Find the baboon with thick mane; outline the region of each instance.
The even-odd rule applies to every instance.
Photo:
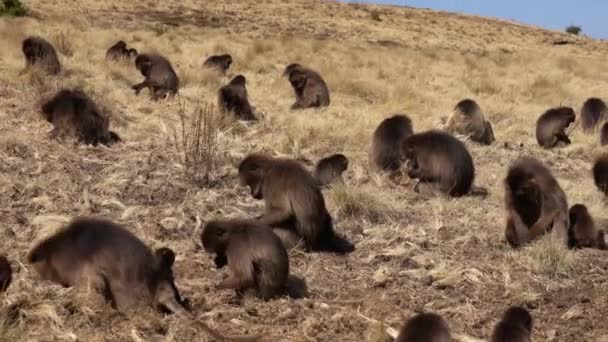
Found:
[[[238,167],[240,184],[249,187],[253,198],[265,200],[265,214],[259,218],[261,222],[270,226],[276,230],[286,230],[298,235],[304,241],[304,246],[307,251],[327,251],[339,253],[351,253],[355,247],[349,242],[335,233],[333,227],[332,219],[326,208],[324,199],[317,181],[308,170],[303,167],[300,162],[292,159],[275,158],[261,154],[250,154],[243,159]]]
[[[144,88],[149,88],[152,99],[156,100],[166,98],[177,94],[179,86],[179,79],[171,64],[165,57],[155,54],[139,54],[135,60],[136,67],[145,78],[143,82],[137,84],[132,87],[135,91],[136,96]]]
[[[566,246],[568,245],[568,235],[569,219],[567,198],[557,181],[546,166],[536,159],[528,157],[523,157],[514,161],[509,168],[507,176],[504,181],[505,189],[505,205],[507,213],[507,221],[505,231],[506,240],[513,247],[519,247],[535,239],[549,230]]]
[[[594,131],[597,125],[608,118],[608,108],[603,100],[599,98],[588,98],[584,103],[581,109],[580,118],[581,116],[581,125],[584,132],[589,132]]]
[[[371,147],[369,153],[369,160],[370,168],[377,172],[386,172],[393,173],[398,172],[402,164],[402,146],[405,139],[413,134],[412,122],[408,116],[401,114],[396,114],[385,119],[381,122],[373,133]]]
[[[411,318],[405,323],[395,341],[396,342],[453,342],[448,324],[440,315],[432,313],[421,313]]]
[[[299,64],[295,63],[287,66],[284,71],[283,75],[287,77],[294,90],[296,101],[291,107],[291,109],[300,109],[329,106],[330,104],[330,93],[327,85],[319,73],[311,69],[304,67]]]
[[[536,124],[536,136],[538,144],[542,147],[547,148],[551,148],[556,147],[560,142],[568,146],[571,142],[565,130],[568,126],[575,121],[575,114],[573,109],[569,107],[559,107],[557,108],[553,108],[548,110],[539,117]]]
[[[0,292],[3,292],[7,290],[10,285],[12,281],[12,269],[10,264],[8,260],[4,255],[0,255]]]
[[[530,342],[533,322],[531,315],[525,308],[514,306],[508,309],[503,315],[502,319],[496,325],[491,337],[491,342]]]
[[[41,111],[45,119],[52,124],[54,128],[51,133],[52,137],[65,136],[73,136],[80,142],[93,145],[102,144],[109,145],[116,142],[121,141],[120,137],[115,133],[109,130],[109,120],[100,110],[93,100],[81,90],[62,89],[52,98],[42,104]]]
[[[314,176],[317,180],[320,186],[326,186],[332,183],[342,181],[342,176],[343,172],[347,170],[348,166],[348,159],[343,154],[339,153],[323,158],[316,163],[314,170]]]
[[[457,103],[454,109],[452,116],[448,119],[447,126],[447,131],[451,134],[458,134],[468,136],[473,141],[481,144],[488,145],[495,141],[494,133],[490,122],[486,120],[479,106],[474,100],[468,99],[464,99]]]
[[[586,206],[582,204],[574,204],[569,210],[569,216],[570,224],[568,234],[569,232],[569,239],[568,246],[571,248],[595,248],[603,250],[608,249],[606,244],[604,230],[597,230],[595,223]]]
[[[246,78],[242,75],[237,75],[227,84],[221,87],[218,91],[218,107],[222,113],[233,113],[237,119],[248,121],[254,121],[258,119],[253,115],[253,110],[249,102],[246,86]]]
[[[608,196],[608,153],[605,153],[596,159],[592,170],[595,186],[607,196]]]
[[[22,45],[22,51],[26,60],[26,68],[34,66],[40,67],[43,70],[50,74],[58,74],[61,70],[61,66],[55,48],[47,41],[41,37],[31,36],[23,40]]]
[[[232,58],[230,54],[224,54],[220,55],[214,55],[207,58],[204,63],[204,66],[212,68],[215,68],[225,74],[230,67],[232,63]]]

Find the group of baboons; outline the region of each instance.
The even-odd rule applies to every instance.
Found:
[[[336,232],[322,193],[323,186],[342,181],[342,174],[348,167],[348,159],[340,153],[319,160],[312,171],[297,160],[253,153],[246,156],[238,165],[239,184],[248,187],[253,198],[265,201],[265,212],[256,218],[212,220],[206,224],[200,237],[204,250],[213,255],[217,268],[228,266],[231,275],[218,285],[217,289],[234,289],[238,297],[253,296],[266,300],[286,294],[288,290],[289,264],[288,249],[301,247],[306,251],[345,254],[355,251],[355,245]],[[193,321],[188,300],[181,297],[175,285],[172,270],[175,254],[171,249],[164,247],[153,251],[126,229],[112,222],[96,218],[76,218],[62,230],[37,244],[28,254],[28,261],[42,278],[66,286],[82,284],[85,280],[94,286],[113,307],[122,311],[137,304],[148,303]],[[469,195],[486,196],[489,190],[474,185],[475,169],[473,159],[466,146],[455,136],[465,136],[476,143],[488,145],[495,141],[493,128],[475,101],[467,99],[458,103],[444,130],[432,130],[414,133],[412,121],[406,115],[396,114],[382,121],[373,133],[369,155],[370,168],[375,172],[398,178],[403,170],[412,179],[418,179],[413,191],[436,193],[454,197]],[[513,247],[521,246],[550,231],[563,245],[572,248],[589,247],[607,249],[603,231],[596,228],[593,220],[583,203],[568,208],[567,197],[547,167],[535,158],[521,157],[511,164],[504,182],[506,216],[505,239]],[[41,105],[41,113],[53,126],[52,136],[68,135],[85,144],[110,144],[121,140],[117,134],[109,130],[108,118],[82,90],[63,89]],[[106,60],[132,60],[146,80],[132,87],[136,94],[147,87],[153,99],[157,100],[178,94],[179,79],[168,59],[157,54],[141,54],[121,40],[107,50]],[[293,88],[296,100],[291,109],[329,106],[329,88],[319,73],[299,64],[289,64],[283,73]],[[536,136],[540,146],[550,148],[570,143],[566,130],[576,117],[572,108],[560,107],[547,110],[537,121]],[[406,322],[396,340],[402,342],[451,341],[448,324],[434,313],[422,313]],[[218,104],[223,113],[244,120],[258,120],[248,100],[245,76],[238,75],[218,90]],[[530,341],[532,318],[526,309],[514,306],[507,310],[493,332],[491,341]],[[61,72],[61,64],[52,45],[41,37],[29,37],[23,41],[22,50],[28,67],[38,67],[51,75]],[[593,132],[601,122],[606,121],[599,131],[602,145],[608,143],[608,109],[602,100],[593,98],[585,101],[580,114],[583,131]],[[608,196],[608,154],[603,154],[592,167],[595,185]],[[226,54],[210,57],[203,63],[225,74],[232,64],[232,57]],[[5,291],[11,280],[11,268],[5,257],[0,259],[0,283]],[[201,322],[196,323],[218,339],[255,340],[261,336],[224,337]]]

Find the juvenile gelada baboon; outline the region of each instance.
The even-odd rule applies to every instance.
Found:
[[[207,58],[204,63],[204,66],[212,68],[215,68],[225,74],[226,72],[230,67],[232,63],[232,58],[230,54],[223,54],[221,55],[214,55]]]
[[[127,45],[124,41],[120,40],[109,48],[106,53],[106,60],[111,61],[116,61],[128,59],[132,58],[137,57],[137,49],[127,49]]]
[[[11,283],[12,279],[12,269],[8,260],[4,255],[0,255],[0,292],[3,292],[7,290]]]
[[[490,122],[486,120],[479,106],[474,100],[468,99],[464,99],[457,103],[454,109],[452,116],[448,119],[447,126],[447,131],[452,134],[458,134],[468,136],[473,141],[481,144],[488,145],[495,141],[494,133]]]
[[[605,153],[596,159],[592,170],[595,186],[607,196],[608,196],[608,153]]]
[[[566,247],[568,243],[568,234],[569,220],[567,198],[557,181],[553,176],[548,168],[535,158],[524,157],[516,160],[511,164],[504,182],[505,188],[505,204],[507,215],[507,221],[505,231],[506,240],[513,248],[521,246],[535,239],[547,231],[551,231]]]
[[[472,158],[465,145],[459,140],[447,133],[439,131],[433,130],[421,133],[414,134],[405,139],[402,146],[403,156],[407,163],[407,173],[410,178],[419,180],[414,190],[418,192],[426,191],[429,187],[433,190],[437,190],[447,195],[457,197],[469,194],[484,196],[488,194],[486,189],[473,186],[475,175],[475,170]]]
[[[570,139],[565,131],[568,126],[575,121],[575,114],[573,109],[569,107],[559,107],[557,108],[549,109],[538,118],[536,125],[536,136],[538,144],[542,147],[547,148],[551,148],[555,147],[560,143],[567,145],[571,143]]]
[[[270,227],[258,222],[250,220],[216,220],[206,224],[203,230],[202,237],[203,246],[208,253],[215,254],[215,264],[219,269],[227,264],[231,272],[230,276],[218,285],[218,289],[235,289],[239,295],[251,294],[262,299],[267,300],[285,293],[289,270],[288,254],[279,237],[275,235]]]
[[[370,168],[377,172],[385,172],[394,173],[400,170],[402,162],[402,146],[405,139],[413,134],[412,122],[408,116],[401,114],[396,114],[383,120],[376,129],[373,134],[371,146],[369,153],[369,160]]]
[[[177,94],[179,86],[179,79],[171,64],[165,57],[155,54],[141,54],[136,57],[135,63],[136,67],[141,73],[145,77],[144,81],[133,86],[136,96],[143,88],[149,88],[151,96],[153,100],[163,99]]]
[[[433,313],[421,313],[408,320],[402,328],[395,342],[453,342],[448,324],[441,316]]]
[[[513,306],[504,313],[502,319],[496,325],[491,337],[491,342],[530,342],[533,322],[531,315],[525,308]]]
[[[248,121],[252,121],[257,120],[253,113],[253,111],[248,99],[248,95],[246,87],[246,78],[242,75],[237,75],[226,85],[222,86],[218,91],[218,107],[222,113],[233,113],[237,119]]]
[[[603,146],[608,145],[608,121],[601,126],[600,133],[600,144]]]
[[[294,90],[296,101],[291,107],[291,109],[303,109],[308,108],[330,106],[330,95],[329,90],[325,82],[319,73],[311,69],[304,67],[299,64],[291,64],[286,67],[283,75],[287,77]]]
[[[348,159],[344,155],[339,153],[324,158],[318,161],[314,169],[314,176],[318,182],[321,187],[326,186],[332,183],[342,181],[342,176],[343,172],[347,170],[348,166]]]
[[[594,131],[597,125],[608,118],[608,108],[604,102],[604,101],[598,98],[588,98],[584,103],[581,109],[580,118],[581,116],[581,125],[584,132],[589,132]]]
[[[121,140],[117,134],[109,130],[109,120],[106,116],[102,114],[95,102],[81,90],[62,89],[52,98],[42,104],[41,111],[45,119],[53,125],[51,136],[55,137],[62,136],[71,136],[76,138],[79,142],[96,145],[101,144],[109,145]]]
[[[238,166],[240,185],[249,186],[253,198],[265,200],[265,214],[259,218],[260,222],[268,225],[277,231],[285,231],[292,234],[277,233],[280,237],[296,235],[301,238],[307,251],[327,251],[339,253],[349,253],[354,251],[354,246],[349,242],[335,233],[331,217],[326,208],[324,199],[317,181],[308,170],[303,167],[300,162],[292,159],[275,158],[260,154],[249,154]],[[283,240],[284,244],[289,245],[291,241]]]
[[[31,36],[22,41],[22,51],[26,60],[26,68],[34,66],[38,67],[50,74],[58,74],[61,70],[61,65],[59,61],[58,56],[53,46],[46,40],[40,37]]]
[[[607,249],[605,238],[605,234],[603,230],[598,230],[593,219],[589,213],[587,207],[582,204],[574,204],[569,210],[569,239],[568,246],[571,248],[595,248],[603,250]]]

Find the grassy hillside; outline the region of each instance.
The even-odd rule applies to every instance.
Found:
[[[17,323],[0,330],[0,340],[55,341],[187,341],[204,339],[204,333],[172,316],[163,316],[151,310],[138,311],[127,318],[104,306],[92,289],[65,289],[39,280],[24,259],[33,242],[50,234],[75,215],[100,215],[124,224],[153,247],[166,245],[177,251],[175,270],[178,288],[191,300],[195,315],[221,331],[233,333],[267,332],[269,341],[383,341],[379,321],[395,329],[420,309],[442,313],[461,342],[489,337],[496,320],[510,304],[526,305],[534,315],[534,341],[608,341],[607,311],[608,257],[599,251],[564,252],[545,239],[517,252],[502,243],[504,226],[503,181],[509,162],[522,155],[532,155],[549,164],[572,203],[584,203],[602,224],[608,217],[602,195],[595,190],[589,170],[594,157],[602,151],[597,135],[584,135],[578,126],[572,130],[572,146],[547,152],[536,146],[533,124],[546,108],[563,104],[579,109],[586,97],[605,95],[608,85],[605,63],[608,43],[503,21],[417,9],[358,5],[309,0],[283,1],[165,1],[27,0],[33,17],[18,19],[0,18],[0,217],[0,251],[8,255],[16,272],[14,282],[1,301]],[[339,151],[351,159],[345,186],[324,191],[337,230],[356,243],[357,251],[348,257],[290,251],[291,272],[307,281],[310,294],[303,300],[248,301],[235,306],[232,292],[212,289],[223,278],[208,255],[202,252],[199,239],[202,223],[212,218],[256,216],[264,207],[236,183],[236,163],[253,150],[312,161]],[[415,194],[408,179],[396,184],[368,172],[367,152],[373,130],[383,118],[400,111],[411,116],[416,131],[440,127],[458,100],[468,97],[475,98],[493,123],[497,142],[487,148],[467,142],[476,164],[476,184],[487,187],[492,194],[486,199],[429,197]],[[198,109],[214,103],[217,88],[239,73],[247,76],[250,101],[265,118],[255,125],[212,120],[218,129],[213,167],[207,186],[195,186],[186,175],[174,139],[183,115],[192,118]],[[62,87],[81,87],[93,96],[111,116],[111,126],[126,142],[110,148],[81,146],[48,138],[49,125],[39,116],[39,101]],[[107,64],[104,59],[106,49],[121,38],[141,52],[158,52],[170,58],[181,80],[180,95],[176,99],[157,103],[148,99],[146,90],[137,98],[129,87],[143,78],[130,63]],[[288,81],[280,76],[286,64],[299,62],[321,71],[332,92],[332,104],[328,109],[289,111],[294,98]],[[33,73],[20,74],[25,64],[20,49],[21,40],[31,34],[44,36],[56,46],[66,71],[59,77],[46,77]],[[230,52],[235,61],[227,78],[200,67],[208,54]],[[568,45],[552,45],[559,40],[569,41]]]

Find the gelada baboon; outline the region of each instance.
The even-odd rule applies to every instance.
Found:
[[[61,65],[59,61],[58,56],[53,46],[46,40],[40,37],[35,37],[31,36],[22,41],[22,51],[26,60],[26,68],[34,66],[40,67],[43,70],[50,74],[58,74],[61,70]]]
[[[439,131],[433,130],[421,133],[414,134],[405,139],[402,146],[403,156],[407,163],[407,173],[410,178],[419,180],[414,190],[422,193],[421,185],[451,196],[457,197],[469,194],[483,196],[488,194],[486,189],[473,186],[475,175],[475,170],[472,158],[465,145],[459,140],[447,133]]]
[[[458,134],[468,136],[473,141],[481,144],[488,145],[495,141],[494,133],[490,122],[485,119],[483,113],[478,105],[474,100],[468,99],[464,99],[455,106],[452,116],[448,119],[447,126],[447,131],[452,134]]]
[[[571,248],[595,248],[603,250],[607,250],[604,231],[596,228],[595,223],[586,206],[582,204],[574,204],[569,210],[569,239],[568,246]]]
[[[0,255],[0,292],[3,292],[7,290],[11,283],[12,279],[12,269],[8,260],[4,255]]]
[[[132,87],[135,91],[136,96],[144,88],[149,88],[152,99],[156,100],[165,98],[177,94],[179,86],[179,81],[178,77],[169,61],[165,57],[154,54],[141,54],[136,57],[135,63],[136,67],[141,73],[145,77],[144,81]]]
[[[241,186],[249,186],[253,198],[265,200],[265,214],[258,218],[261,222],[270,226],[276,230],[285,230],[302,238],[306,251],[327,251],[339,253],[349,253],[354,251],[354,247],[350,242],[339,236],[334,232],[332,219],[326,208],[324,199],[317,181],[297,160],[276,158],[260,154],[249,154],[239,165],[239,177]],[[283,240],[286,246],[291,242]],[[279,233],[280,238],[286,235]]]
[[[421,313],[408,320],[401,330],[395,342],[452,342],[452,338],[450,332],[447,322],[439,315],[432,313]]]
[[[315,166],[314,171],[314,176],[318,182],[321,187],[326,186],[332,183],[342,181],[342,176],[343,172],[347,170],[348,166],[348,159],[342,154],[335,154],[328,157],[319,160]]]
[[[557,146],[560,142],[566,145],[570,144],[571,142],[565,130],[571,123],[575,121],[575,114],[573,109],[569,107],[559,107],[557,108],[549,109],[538,118],[536,125],[536,136],[538,144],[542,147],[547,148],[552,148]]]
[[[581,125],[584,132],[590,132],[594,130],[599,123],[607,119],[608,119],[608,108],[604,102],[604,101],[598,98],[588,98],[584,103],[581,109],[580,118],[581,116]]]
[[[550,230],[566,247],[568,243],[568,234],[569,220],[567,199],[565,194],[549,169],[536,159],[526,157],[518,159],[511,164],[504,182],[505,186],[505,205],[507,213],[507,220],[505,234],[507,242],[514,248],[521,246]]]
[[[93,100],[80,90],[75,90],[63,89],[57,93],[54,97],[42,104],[41,109],[44,118],[53,125],[53,129],[51,133],[52,137],[67,136],[76,137],[79,142],[96,145],[101,144],[109,145],[122,140],[116,133],[109,131],[109,119],[103,115]]]
[[[400,114],[396,114],[383,120],[376,129],[373,134],[371,146],[369,153],[369,160],[370,168],[377,172],[387,172],[392,173],[396,172],[400,169],[402,162],[402,146],[405,139],[413,134],[412,122],[408,116]]]
[[[129,56],[129,50],[127,49],[127,45],[124,41],[120,40],[109,48],[106,53],[106,60],[111,61],[123,60]]]
[[[607,153],[600,156],[595,162],[592,170],[595,184],[597,188],[601,191],[608,197],[608,153]]]
[[[237,75],[226,85],[222,86],[218,91],[218,107],[222,113],[233,113],[239,120],[252,121],[257,120],[253,113],[253,111],[248,99],[248,95],[246,87],[246,78],[242,75]]]
[[[138,52],[135,48],[131,48],[127,50],[127,52],[129,59],[134,59],[138,56]]]
[[[495,327],[491,337],[491,342],[530,342],[532,329],[533,320],[529,312],[524,308],[513,306],[504,313],[502,318]]]
[[[247,220],[218,220],[207,223],[202,234],[202,240],[203,246],[208,253],[215,254],[215,264],[219,269],[227,264],[231,272],[231,276],[218,285],[218,289],[235,289],[239,295],[251,294],[262,299],[267,300],[285,293],[289,270],[288,254],[279,237],[275,235],[270,227],[255,221]]]
[[[608,144],[608,122],[606,122],[601,126],[600,133],[600,143],[603,147],[604,146]]]
[[[283,75],[287,77],[294,90],[296,101],[291,107],[291,109],[303,109],[308,108],[330,106],[330,95],[329,90],[325,82],[319,73],[313,70],[304,67],[299,64],[291,64],[286,67]]]
[[[207,58],[204,63],[204,66],[212,68],[215,68],[225,74],[226,72],[230,67],[232,63],[232,59],[231,55],[227,54],[222,54],[224,55],[214,55]]]

